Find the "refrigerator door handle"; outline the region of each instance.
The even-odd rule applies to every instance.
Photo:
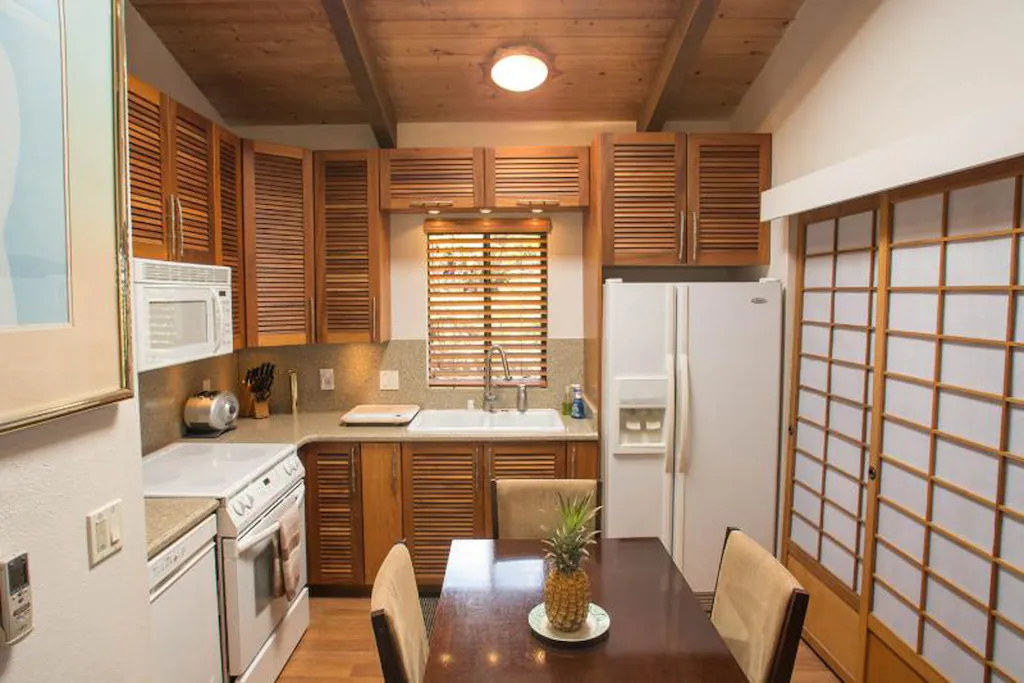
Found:
[[[676,383],[676,399],[675,458],[678,473],[684,473],[686,469],[687,457],[690,437],[689,433],[690,413],[690,382],[688,362],[688,355],[680,354],[677,360],[676,369],[677,378]]]

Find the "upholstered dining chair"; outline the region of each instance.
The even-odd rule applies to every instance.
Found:
[[[411,556],[407,547],[401,542],[392,548],[382,564],[375,578],[371,598],[371,620],[385,683],[420,683],[423,679],[429,651],[428,640]]]
[[[784,566],[771,554],[738,529],[730,527],[727,531],[715,590],[711,620],[751,683],[788,683],[791,678],[809,600],[808,594]]]
[[[493,536],[497,539],[542,539],[548,537],[557,525],[559,495],[566,499],[590,495],[593,507],[599,505],[600,482],[596,480],[556,479],[501,479],[492,481],[492,510]]]

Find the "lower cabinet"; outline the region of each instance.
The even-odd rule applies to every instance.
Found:
[[[358,444],[334,443],[308,445],[302,453],[306,474],[306,522],[308,574],[310,585],[362,585],[364,572],[363,560],[362,505],[360,479],[360,448]]]
[[[567,447],[567,478],[578,479],[600,479],[600,452],[599,443],[595,441],[588,442],[568,442]]]
[[[363,515],[363,553],[364,567],[363,578],[366,584],[372,584],[380,567],[391,548],[404,538],[403,527],[403,485],[401,444],[395,443],[363,443],[361,447],[360,460]]]
[[[558,479],[567,477],[566,464],[566,444],[562,442],[540,442],[512,443],[496,442],[484,446],[485,471],[484,486],[485,503],[484,510],[486,537],[493,537],[493,507],[491,479]]]

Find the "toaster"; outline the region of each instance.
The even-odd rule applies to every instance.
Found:
[[[234,424],[239,412],[239,403],[237,397],[231,391],[202,391],[188,398],[185,403],[183,414],[183,420],[189,434],[216,436],[235,428]]]

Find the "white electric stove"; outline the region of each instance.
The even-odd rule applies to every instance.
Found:
[[[306,564],[302,562],[299,593],[291,600],[273,594],[273,577],[278,520],[289,507],[298,506],[302,525],[302,541],[305,545],[304,468],[291,444],[232,444],[209,442],[178,442],[143,458],[144,495],[148,497],[201,497],[218,499],[218,553],[221,581],[222,642],[225,650],[228,675],[237,683],[274,683],[309,624],[308,590],[306,586]]]

